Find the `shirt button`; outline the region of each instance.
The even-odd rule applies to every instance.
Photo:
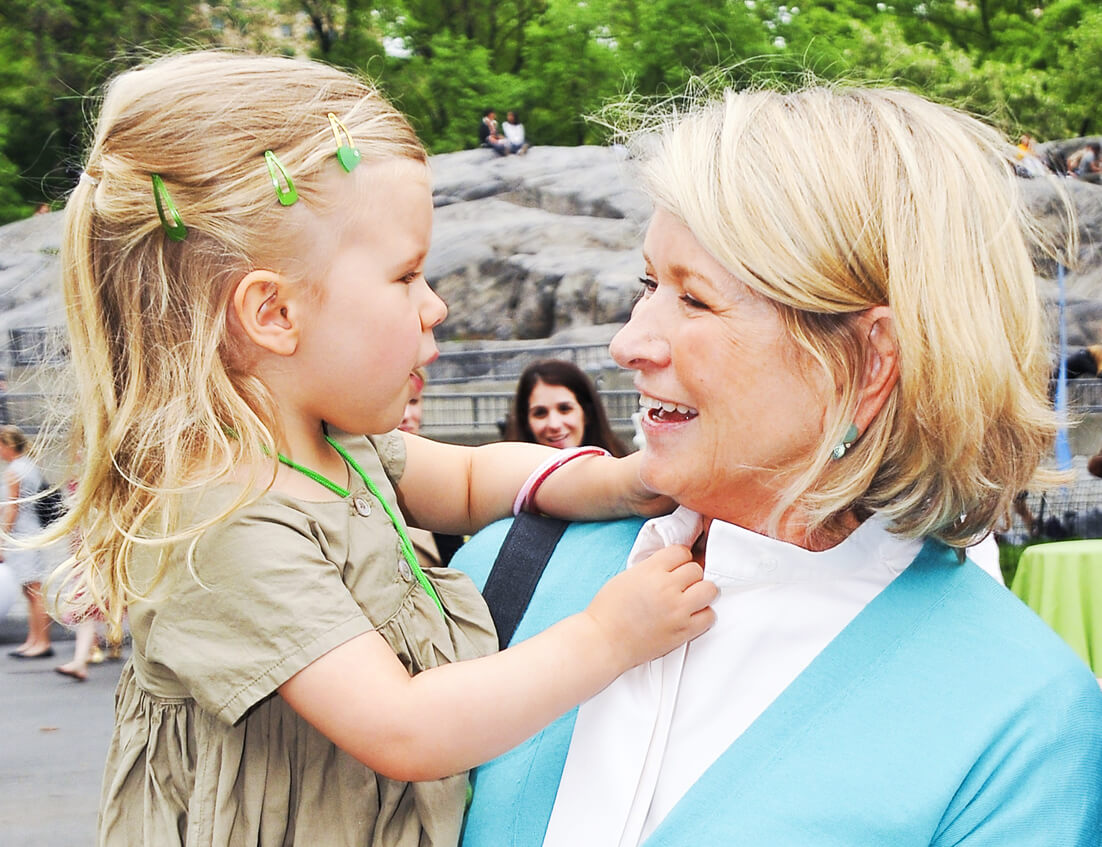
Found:
[[[401,577],[407,581],[411,579],[412,575],[411,569],[404,557],[399,559],[398,566],[398,570]]]
[[[363,498],[359,497],[353,498],[353,506],[357,514],[363,517],[369,516],[371,512],[371,507],[369,502]]]
[[[764,573],[769,574],[775,572],[778,566],[778,562],[776,558],[768,557],[762,559],[760,563],[761,568]]]

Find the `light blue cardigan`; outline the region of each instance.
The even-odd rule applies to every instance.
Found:
[[[756,847],[908,847],[912,845],[1099,847],[1102,843],[1102,694],[1088,669],[1053,632],[1009,592],[972,564],[959,565],[953,551],[929,541],[909,568],[863,610],[697,782],[646,842],[646,847],[749,845]],[[478,769],[462,847],[540,847],[573,732],[575,710],[508,753]],[[573,525],[559,543],[513,640],[518,642],[585,606],[599,587],[623,567],[641,521]],[[506,520],[482,531],[451,562],[482,586],[509,524]]]

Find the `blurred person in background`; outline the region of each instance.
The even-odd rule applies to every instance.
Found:
[[[23,548],[11,542],[39,534],[44,529],[31,499],[45,486],[42,473],[26,453],[28,441],[24,433],[15,425],[2,425],[0,429],[0,458],[8,464],[3,476],[4,502],[0,509],[0,527],[5,535],[1,558],[10,567],[26,598],[28,609],[28,633],[24,642],[8,655],[20,659],[48,658],[54,655],[50,635],[50,620],[42,597],[41,584],[49,568],[45,549]]]
[[[596,389],[589,377],[574,364],[562,360],[548,359],[535,362],[526,367],[519,379],[505,436],[509,440],[537,443],[561,449],[583,446],[598,446],[619,458],[628,452],[610,427],[607,415]]]
[[[422,567],[435,567],[446,566],[463,541],[460,536],[436,533],[410,526],[409,535]],[[399,430],[413,434],[420,434],[423,412],[422,394],[427,381],[427,373],[424,367],[419,367],[414,370],[415,383],[411,394],[407,402]]]

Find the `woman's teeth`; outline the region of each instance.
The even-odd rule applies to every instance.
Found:
[[[697,416],[698,412],[694,409],[686,405],[667,401],[662,401],[646,395],[640,395],[640,407],[647,411],[650,418],[657,421],[684,421]]]

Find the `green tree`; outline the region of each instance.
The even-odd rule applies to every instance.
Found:
[[[79,169],[85,129],[86,94],[96,89],[110,74],[135,61],[145,51],[177,45],[187,35],[196,35],[201,30],[193,13],[194,3],[181,0],[117,0],[107,3],[84,0],[27,0],[0,6],[0,67],[4,67],[4,84],[0,104],[0,183],[7,195],[13,190],[24,202],[13,206],[0,199],[0,216],[18,214],[20,209],[59,199],[68,191]]]

